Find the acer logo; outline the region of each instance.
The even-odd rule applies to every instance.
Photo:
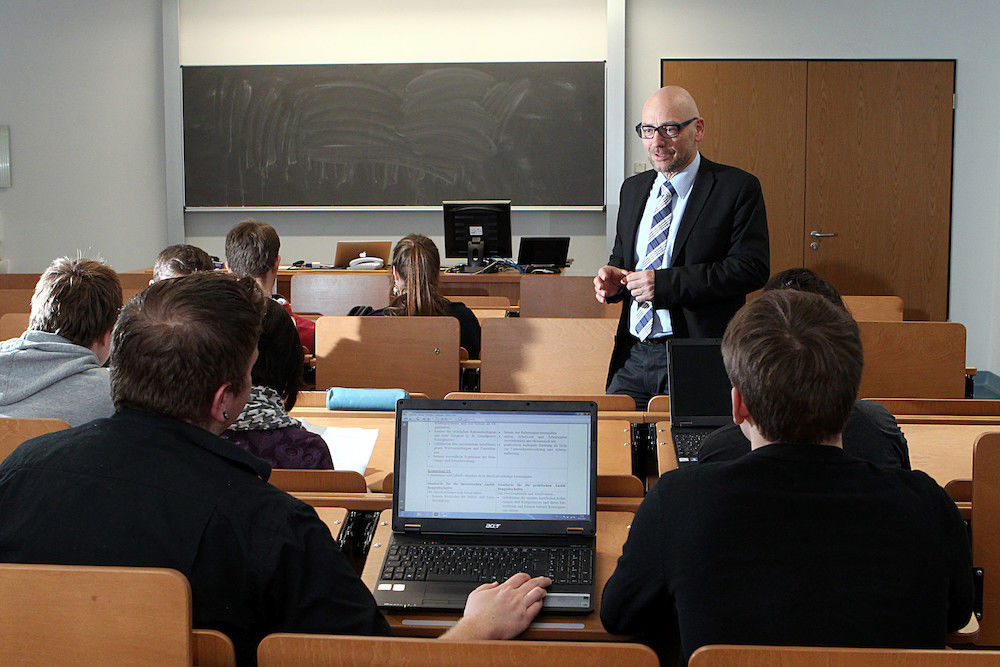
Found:
[[[486,523],[484,528],[491,529],[496,529],[500,527],[502,525],[499,523]]]

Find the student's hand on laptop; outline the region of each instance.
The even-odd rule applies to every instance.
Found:
[[[532,578],[524,572],[514,575],[505,582],[484,584],[475,589],[468,597],[463,618],[450,630],[441,637],[445,639],[507,639],[515,637],[525,630],[542,608],[542,601],[546,594],[545,588],[552,584],[549,578],[542,576]]]

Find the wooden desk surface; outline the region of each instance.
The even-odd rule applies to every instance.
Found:
[[[380,492],[386,475],[394,470],[395,412],[341,411],[330,411],[323,408],[296,408],[290,414],[319,426],[378,429],[378,437],[365,476],[370,491]],[[598,475],[633,475],[630,424],[629,420],[609,417],[598,419]]]
[[[907,423],[900,417],[900,427],[907,439],[912,470],[923,470],[942,486],[954,479],[972,479],[973,448],[976,439],[984,432],[1000,430],[1000,426],[993,426],[977,424],[943,423],[934,424],[918,423]]]
[[[348,510],[341,507],[316,507],[315,509],[319,517],[328,527],[334,540],[338,540],[343,529]]]
[[[583,616],[541,614],[520,638],[529,639],[589,641],[621,641],[625,638],[609,634],[604,628],[599,617],[600,601],[604,585],[613,572],[634,516],[632,512],[599,512],[597,522],[597,557],[595,565],[595,611]],[[460,613],[403,611],[399,612],[383,612],[396,635],[409,636],[438,636],[459,618]],[[391,511],[386,511],[381,514],[361,578],[370,590],[374,590],[385,555],[388,541],[391,534]]]
[[[907,440],[912,469],[924,471],[942,486],[954,479],[972,479],[972,457],[975,440],[984,432],[1000,430],[1000,421],[996,417],[940,415],[934,416],[922,415],[914,416],[898,415],[897,420]],[[657,424],[657,460],[659,475],[675,466],[673,444],[670,436],[669,419]]]

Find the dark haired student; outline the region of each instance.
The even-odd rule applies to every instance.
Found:
[[[616,569],[602,593],[601,619],[611,633],[640,636],[667,659],[679,649],[684,662],[700,646],[714,644],[811,645],[817,646],[943,648],[948,634],[969,622],[974,600],[968,536],[955,504],[935,481],[922,472],[881,467],[851,456],[842,448],[842,431],[854,404],[862,372],[862,350],[857,324],[848,313],[821,296],[793,290],[771,290],[739,310],[726,329],[721,350],[732,388],[732,416],[750,442],[753,451],[732,461],[688,467],[665,473],[639,506]]]
[[[865,400],[856,400],[843,429],[843,446],[845,452],[878,465],[910,469],[910,463],[907,442],[893,415],[881,403]],[[764,291],[779,289],[797,290],[818,294],[846,312],[846,307],[838,290],[830,283],[807,268],[791,268],[775,274],[764,286]],[[699,463],[706,463],[730,460],[751,452],[751,444],[736,423],[720,428],[706,437],[699,451]]]

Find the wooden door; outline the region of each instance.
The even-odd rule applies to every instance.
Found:
[[[904,301],[906,319],[947,319],[954,72],[955,61],[662,60],[662,83],[681,85],[692,93],[706,122],[706,136],[699,149],[708,158],[748,170],[760,179],[767,208],[771,250],[771,273],[805,265],[832,282],[846,295],[899,295]],[[812,231],[837,234],[833,237],[811,238]]]
[[[950,228],[954,61],[814,61],[809,63],[804,255],[806,265],[836,285],[843,294],[889,294],[903,297],[905,319],[946,320],[947,310]],[[829,238],[809,238],[811,231],[837,234]]]
[[[787,60],[663,60],[662,65],[662,85],[681,85],[693,95],[706,126],[705,137],[698,148],[704,156],[714,161],[739,167],[757,176],[761,183],[767,212],[770,240],[770,261],[772,273],[788,268],[802,266],[802,244],[805,177],[806,101],[805,97],[807,62]]]

